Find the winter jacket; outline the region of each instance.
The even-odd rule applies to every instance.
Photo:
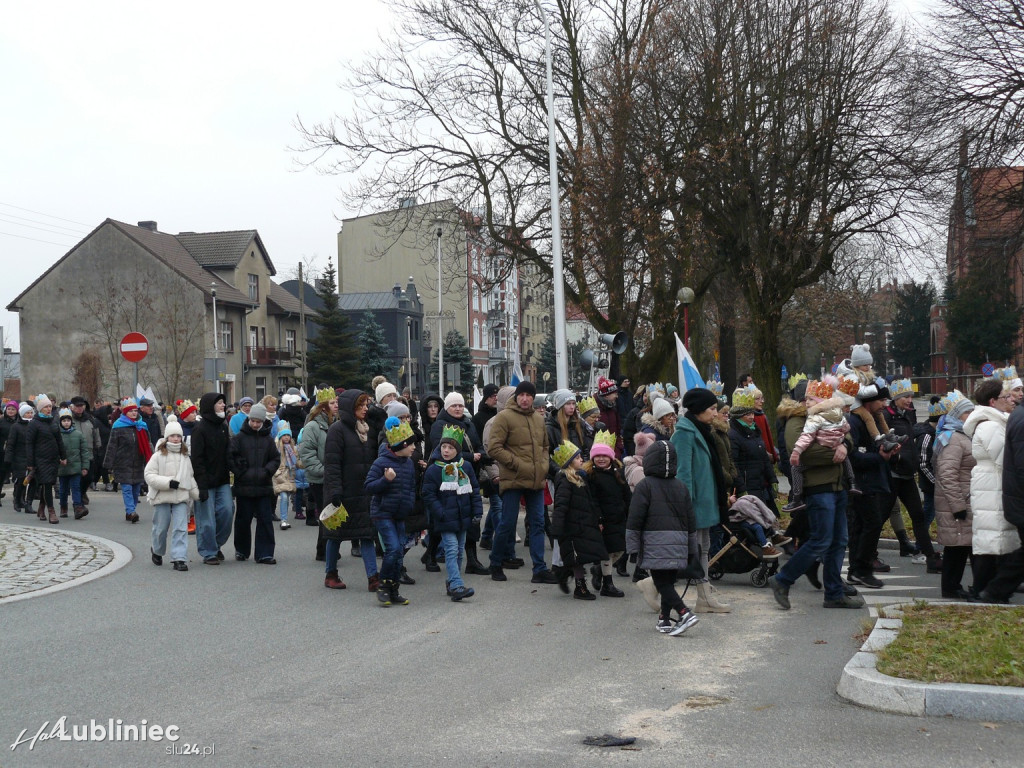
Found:
[[[487,452],[482,445],[482,442],[470,418],[465,415],[457,419],[443,409],[433,424],[425,441],[424,451],[425,455],[431,455],[440,442],[444,426],[456,426],[464,430],[464,434],[461,455],[466,462],[473,463],[473,453],[481,453],[481,462]]]
[[[890,470],[893,476],[903,478],[914,478],[919,469],[920,461],[920,456],[917,443],[914,438],[916,433],[916,413],[913,408],[906,410],[897,409],[891,404],[882,410],[886,422],[896,435],[909,437],[889,460]]]
[[[151,446],[155,446],[157,442],[161,439],[163,434],[162,427],[162,423],[160,417],[155,411],[151,414],[145,414],[140,410],[139,416],[147,425]]]
[[[698,557],[698,538],[695,534],[699,525],[687,487],[677,479],[675,440],[669,442],[659,441],[650,446],[644,454],[643,465],[645,476],[636,487],[632,497],[626,527],[626,551],[639,554],[637,565],[645,569],[685,569],[690,560]]]
[[[496,407],[489,406],[485,403],[481,403],[475,414],[472,416],[472,421],[478,435],[482,436],[484,428],[487,422],[496,415],[498,411]]]
[[[29,423],[25,432],[27,466],[34,468],[35,481],[40,484],[56,484],[61,461],[67,458],[59,427],[54,418],[43,418],[39,413]]]
[[[846,418],[851,427],[849,437],[854,447],[849,454],[857,484],[863,494],[890,494],[890,473],[888,463],[878,452],[878,446],[869,433],[861,417],[856,413],[849,413]],[[805,487],[809,484],[805,473]],[[804,464],[802,455],[800,464]],[[836,465],[841,469],[842,465]],[[787,438],[789,433],[787,428]]]
[[[712,434],[722,467],[727,492],[731,493],[736,487],[738,472],[732,456],[732,445],[729,435],[729,427],[717,419],[711,423]]]
[[[711,461],[710,449],[703,436],[689,418],[684,417],[678,421],[670,442],[674,447],[677,460],[677,469],[676,476],[687,489],[698,529],[710,528],[722,522],[718,500],[718,490]],[[646,456],[662,443],[657,442],[647,449],[643,466],[646,473],[647,465]]]
[[[532,408],[523,411],[514,399],[510,399],[489,425],[491,430],[486,452],[498,463],[501,490],[518,489],[538,490],[544,488],[549,466],[549,448],[544,418]]]
[[[254,431],[247,420],[241,427],[239,433],[231,438],[229,449],[229,464],[234,475],[234,483],[233,492],[236,497],[260,497],[273,495],[273,476],[280,464],[280,456],[274,440],[271,436],[272,424],[269,420],[264,421],[259,431]]]
[[[971,439],[960,431],[955,431],[940,452],[935,463],[935,477],[934,500],[938,542],[945,546],[972,546],[971,485],[971,473],[977,463],[972,453]],[[952,515],[963,510],[967,511],[967,518],[963,521],[955,519]]]
[[[421,427],[421,431],[425,436],[429,436],[431,430],[435,419],[430,417],[428,413],[428,404],[432,402],[436,403],[438,407],[438,415],[445,412],[445,410],[442,398],[435,394],[428,394],[421,402],[419,407]]]
[[[646,405],[641,395],[638,404],[629,410],[622,424],[622,434],[624,455],[629,456],[633,455],[635,448],[635,434],[640,431],[642,426],[641,419],[644,413],[650,411],[645,411]]]
[[[586,466],[586,479],[593,502],[596,506],[605,548],[609,553],[625,551],[625,538],[626,522],[632,496],[632,492],[624,477],[622,465],[614,459],[612,465],[607,469],[600,469],[589,462]]]
[[[772,433],[765,414],[763,411],[755,411],[755,425],[760,435],[767,455],[772,465],[779,458],[773,440]]]
[[[1007,521],[1003,514],[1002,500],[1003,458],[1007,415],[991,407],[978,405],[970,414],[964,424],[964,432],[972,441],[972,453],[977,462],[971,473],[972,543],[973,553],[979,555],[1005,555],[1021,547],[1017,529]]]
[[[329,415],[326,411],[322,411],[308,421],[302,429],[302,437],[298,444],[298,451],[299,459],[306,472],[308,482],[314,484],[324,484],[324,462],[327,434],[330,427]]]
[[[296,474],[299,467],[297,450],[295,450],[296,466],[290,468],[287,463],[285,449],[280,437],[275,442],[279,453],[280,463],[272,478],[272,490],[275,495],[282,493],[293,493],[296,489]],[[293,451],[296,447],[293,442]]]
[[[596,401],[599,407],[601,420],[606,426],[606,430],[616,436],[616,444],[615,448],[616,458],[621,459],[623,455],[622,418],[617,407],[617,402],[613,403],[599,395],[594,395]]]
[[[387,445],[379,445],[377,458],[371,465],[364,483],[364,489],[370,496],[370,516],[372,520],[385,519],[403,522],[413,508],[416,500],[416,473],[412,458],[396,456]],[[389,482],[384,476],[384,471],[389,468],[396,472],[395,478]]]
[[[295,404],[280,407],[277,412],[278,422],[286,421],[293,435],[293,440],[297,438],[299,432],[304,426],[307,415],[307,411],[301,405]]]
[[[214,392],[205,394],[200,398],[199,417],[192,430],[189,452],[195,479],[200,491],[208,491],[230,483],[229,453],[230,435],[226,419],[216,415],[215,406],[218,400],[224,400],[224,395]]]
[[[551,516],[550,535],[559,541],[559,549],[565,568],[600,562],[609,558],[600,527],[600,517],[598,508],[591,496],[586,480],[580,472],[581,486],[571,482],[564,471],[559,471],[554,483],[554,502]]]
[[[793,447],[793,443],[787,443],[786,432],[788,420],[795,415],[800,415],[806,417],[806,405],[797,402],[787,395],[783,395],[776,409],[775,439],[775,449],[778,455],[778,467],[785,477],[792,479],[789,457]]]
[[[421,493],[430,527],[437,533],[468,531],[473,522],[482,519],[483,509],[478,479],[471,465],[463,461],[462,468],[469,480],[469,492],[458,493],[457,489],[440,489],[444,481],[442,467],[437,462],[442,462],[439,448],[430,457],[428,466],[423,477]]]
[[[4,456],[5,454],[7,440],[13,427],[19,420],[17,413],[13,418],[9,418],[4,412],[0,417],[0,457]]]
[[[804,496],[820,493],[832,493],[844,490],[845,486],[843,463],[833,462],[835,451],[813,442],[801,455],[801,466],[804,472]],[[785,408],[785,427],[784,432],[786,452],[787,457],[801,435],[807,418],[807,409],[804,404],[791,401],[793,405]],[[852,445],[848,440],[847,447],[852,451]]]
[[[100,424],[100,420],[87,410],[83,411],[81,418],[77,417],[72,409],[73,423],[76,429],[81,432],[93,458],[102,455],[102,451],[104,444]]]
[[[928,421],[916,427],[914,440],[918,458],[918,483],[921,490],[926,494],[934,494],[935,474],[935,469],[933,460],[936,434],[935,423]]]
[[[8,468],[13,478],[25,477],[27,465],[27,451],[26,434],[28,426],[31,420],[24,420],[19,417],[17,421],[12,427],[8,435],[4,453],[4,463]]]
[[[339,410],[338,420],[331,425],[326,434],[324,461],[324,503],[333,503],[338,499],[347,510],[348,518],[338,529],[328,529],[321,526],[321,531],[326,538],[341,540],[374,539],[377,534],[370,517],[370,496],[366,491],[364,485],[371,467],[377,456],[378,445],[367,433],[362,435],[368,439],[361,439],[353,408],[362,391],[349,389],[338,396]]]
[[[657,440],[670,440],[674,428],[666,427],[654,418],[653,413],[643,413],[640,419],[642,427],[640,431],[654,435]]]
[[[185,503],[190,500],[195,501],[199,499],[199,489],[194,476],[192,463],[183,444],[181,450],[172,452],[162,437],[152,456],[145,466],[144,473],[145,481],[149,489],[147,499],[152,505]],[[178,488],[171,488],[170,484],[173,479],[178,483]]]
[[[1024,405],[1017,405],[1008,417],[1003,456],[1003,481],[1002,488],[1004,516],[1007,522],[1020,528],[1024,528]]]
[[[61,437],[67,459],[67,464],[58,467],[58,476],[72,476],[81,475],[82,471],[88,469],[92,460],[92,452],[91,447],[82,432],[75,427],[74,422],[72,427],[69,431],[60,430]]]
[[[771,487],[775,481],[775,475],[772,466],[772,461],[767,452],[760,432],[757,428],[749,429],[738,423],[736,419],[731,419],[729,434],[732,458],[737,474],[735,487],[737,495],[752,494],[766,501],[771,495]]]

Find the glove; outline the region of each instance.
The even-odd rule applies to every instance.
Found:
[[[199,498],[200,502],[206,502],[209,498],[209,491],[204,489],[199,491]]]
[[[954,519],[961,521],[966,520],[967,516],[967,509],[961,510],[953,514]]]
[[[170,488],[173,489],[178,489],[180,484],[177,480],[171,480],[169,483]]]
[[[334,494],[331,499],[331,503],[335,508],[341,507],[342,503],[342,498],[340,494]]]

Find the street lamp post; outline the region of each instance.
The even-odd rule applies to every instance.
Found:
[[[436,227],[438,270],[438,285],[437,289],[438,295],[438,338],[436,342],[438,351],[439,396],[443,399],[445,395],[444,388],[444,383],[443,320],[442,309],[443,305],[442,290],[442,248],[441,244],[443,232],[441,217],[435,220]]]
[[[213,318],[212,324],[213,328],[214,370],[214,378],[215,390],[219,395],[221,391],[220,382],[217,373],[217,365],[219,357],[218,332],[219,328],[217,309],[217,292],[216,283],[211,283],[212,306]]]
[[[406,321],[407,329],[407,361],[408,383],[410,398],[414,397],[412,370],[411,361],[411,318],[407,317]]]
[[[688,314],[688,307],[694,301],[695,295],[693,290],[688,287],[681,287],[677,293],[677,301],[683,307],[684,317],[684,344],[689,351],[690,345],[689,321]]]

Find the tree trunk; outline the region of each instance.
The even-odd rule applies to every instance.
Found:
[[[761,306],[751,306],[751,313],[753,341],[756,354],[753,372],[755,382],[764,395],[765,409],[770,424],[774,422],[776,405],[780,402],[782,392],[781,377],[781,358],[778,351],[778,339],[781,320],[781,311],[773,311]]]

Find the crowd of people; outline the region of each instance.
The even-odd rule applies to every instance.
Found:
[[[486,387],[472,417],[458,391],[416,400],[379,376],[369,392],[318,385],[310,402],[298,389],[230,406],[216,391],[175,404],[166,415],[151,400],[89,403],[79,396],[57,405],[49,394],[6,404],[0,424],[1,478],[13,484],[14,508],[52,524],[89,515],[89,491],[120,491],[127,523],[139,523],[142,497],[152,506],[152,563],[187,572],[190,532],[203,564],[220,566],[230,539],[235,560],[275,565],[276,528],[285,532],[294,520],[319,528],[313,558],[323,563],[325,588],[343,590],[342,547],[361,560],[367,588],[384,607],[410,603],[399,589],[414,584],[406,554],[422,543],[421,563],[429,574],[444,571],[445,593],[456,603],[476,595],[467,575],[506,583],[508,570],[530,567],[532,584],[551,585],[581,601],[625,597],[614,578],[632,578],[658,615],[656,630],[677,637],[699,622],[695,614],[731,611],[707,577],[720,552],[738,537],[762,564],[790,557],[767,582],[780,607],[790,608],[789,589],[802,576],[823,591],[825,608],[861,608],[858,588],[877,589],[889,567],[878,556],[879,536],[888,518],[900,543],[900,552],[941,576],[942,596],[955,599],[1006,602],[1024,577],[1024,405],[1024,388],[1012,367],[980,382],[971,399],[956,391],[932,398],[927,421],[917,422],[910,379],[885,382],[874,374],[869,347],[858,344],[830,377],[794,377],[771,426],[764,410],[764,395],[747,375],[729,398],[718,381],[682,393],[672,384],[631,387],[629,380],[600,378],[593,394],[560,390],[540,397],[532,382]],[[778,475],[790,478],[790,497],[779,510]],[[692,611],[683,600],[688,588],[696,593]],[[913,540],[905,529],[901,506],[910,517]],[[932,518],[937,521],[937,543],[928,535]],[[962,584],[970,560],[973,584]]]

